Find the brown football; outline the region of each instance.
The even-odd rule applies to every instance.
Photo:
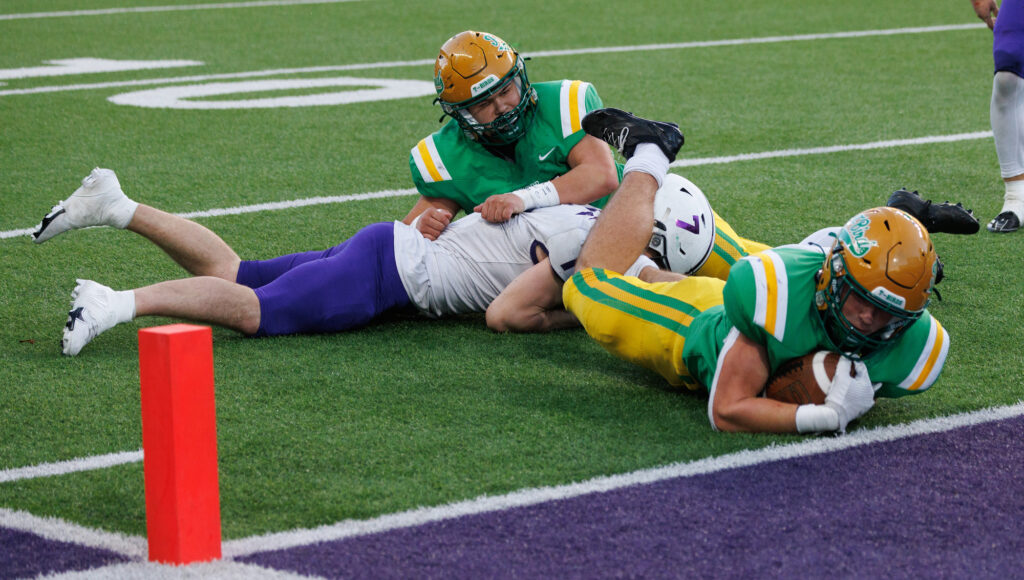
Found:
[[[822,350],[784,362],[769,379],[764,390],[765,397],[788,403],[799,404],[823,404],[840,358],[838,354]]]

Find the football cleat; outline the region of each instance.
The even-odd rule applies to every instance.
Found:
[[[676,124],[645,119],[616,108],[595,109],[582,119],[582,127],[587,134],[603,140],[629,160],[639,143],[652,143],[658,146],[670,161],[673,161],[684,143],[684,137]]]
[[[63,355],[75,356],[95,337],[117,324],[116,311],[112,303],[116,298],[112,289],[92,281],[79,279],[72,293],[72,307],[69,312],[61,343]]]
[[[1020,228],[1020,219],[1013,211],[1004,211],[999,214],[991,221],[987,225],[987,231],[995,233],[1008,233],[1016,231]]]
[[[886,205],[904,211],[920,221],[930,233],[973,234],[979,230],[980,225],[972,210],[964,208],[961,203],[951,204],[947,202],[936,204],[929,200],[925,200],[915,191],[901,189],[894,192],[889,198]]]
[[[124,194],[113,170],[97,168],[82,180],[82,185],[69,197],[52,208],[31,234],[35,243],[42,243],[66,231],[87,227],[106,225],[121,228],[126,227],[131,220],[138,205]]]

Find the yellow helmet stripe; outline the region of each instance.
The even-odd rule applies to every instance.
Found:
[[[782,259],[773,251],[767,250],[756,255],[745,258],[750,261],[755,280],[756,295],[754,317],[754,322],[762,327],[779,341],[783,341],[786,323],[788,303],[788,280]]]
[[[935,318],[930,318],[931,325],[928,339],[912,372],[899,386],[914,391],[926,389],[934,383],[945,362],[949,347],[949,337],[940,323]]]
[[[581,121],[586,112],[586,93],[590,84],[579,80],[562,82],[560,93],[560,108],[563,139],[582,129]]]
[[[451,177],[446,168],[439,154],[433,141],[433,136],[429,136],[418,143],[411,153],[415,163],[424,181],[430,183],[442,181],[451,180]]]

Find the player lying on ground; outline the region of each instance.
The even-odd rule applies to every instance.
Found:
[[[115,325],[142,316],[166,316],[216,324],[253,336],[342,331],[363,325],[385,312],[411,306],[431,316],[482,312],[515,277],[536,264],[563,278],[569,276],[580,247],[599,210],[589,206],[560,205],[524,213],[502,224],[490,224],[474,213],[454,222],[433,243],[402,222],[371,224],[340,245],[326,250],[293,254],[262,261],[243,261],[221,238],[200,224],[136,202],[125,196],[113,171],[98,168],[83,180],[82,188],[52,209],[32,234],[38,244],[68,230],[104,225],[128,229],[152,241],[194,277],[167,281],[137,289],[119,292],[92,281],[82,279],[72,293],[73,302],[62,340],[63,353],[74,356],[93,338]],[[560,308],[560,295],[556,294],[558,303],[531,321],[536,332],[575,324],[575,319]],[[645,268],[657,270],[650,260],[638,260],[634,274]]]
[[[615,355],[658,372],[672,384],[709,391],[708,416],[714,429],[732,431],[799,432],[845,431],[847,424],[871,408],[876,396],[895,397],[924,391],[936,381],[944,364],[951,339],[927,310],[938,265],[927,229],[907,213],[888,207],[870,209],[849,219],[825,255],[803,247],[779,247],[739,260],[725,281],[695,275],[676,282],[652,284],[622,274],[648,244],[653,197],[683,141],[676,125],[645,120],[616,109],[592,112],[583,122],[586,131],[615,145],[628,158],[623,181],[590,233],[577,263],[579,270],[563,285],[564,306],[578,318],[590,336]],[[770,376],[783,362],[821,349],[844,354],[823,405],[794,405],[759,396]]]

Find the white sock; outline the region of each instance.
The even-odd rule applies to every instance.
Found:
[[[110,225],[117,228],[123,229],[127,227],[131,221],[137,209],[139,204],[126,196],[121,196],[123,197],[108,207],[108,212],[111,217],[111,221]]]
[[[1017,180],[1005,182],[1005,194],[1003,208],[1000,213],[1008,211],[1015,213],[1020,220],[1024,220],[1024,180]]]
[[[655,178],[658,184],[659,188],[662,186],[664,178],[668,171],[670,163],[668,159],[658,146],[652,143],[639,143],[636,147],[633,155],[626,163],[624,169],[624,174],[634,171],[639,171],[650,175]]]

